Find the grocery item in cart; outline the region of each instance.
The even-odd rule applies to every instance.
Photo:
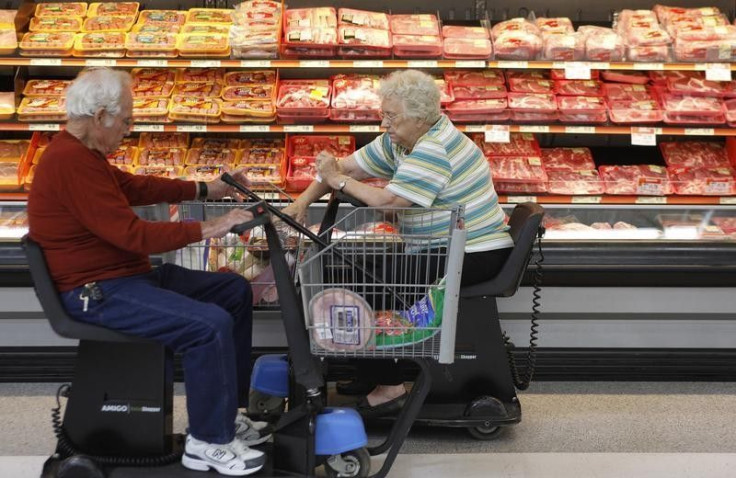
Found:
[[[375,318],[373,310],[363,297],[347,289],[337,288],[328,288],[315,295],[309,302],[309,314],[311,321],[309,325],[313,344],[330,351],[348,352],[375,348]]]
[[[730,168],[705,168],[669,167],[668,169],[675,194],[686,195],[732,195],[736,193],[736,181],[734,178],[734,170]]]
[[[666,168],[654,165],[632,165],[630,166],[601,166],[598,168],[602,179],[604,181],[607,194],[622,195],[651,195],[658,196],[672,194],[672,188]]]
[[[597,170],[593,169],[587,170],[568,170],[548,171],[548,183],[547,192],[552,194],[575,195],[592,195],[603,194],[605,190],[604,184]]]
[[[729,168],[730,166],[728,155],[725,148],[724,143],[700,141],[683,141],[681,142],[663,142],[659,144],[661,152],[667,166],[672,167],[703,168]]]
[[[595,166],[590,148],[543,148],[541,151],[541,157],[544,168],[547,173],[554,171],[573,171],[594,170]]]
[[[431,14],[399,14],[397,15],[391,15],[390,22],[390,26],[391,32],[395,35],[440,36],[439,22],[436,16]]]
[[[381,100],[378,94],[381,79],[377,76],[367,75],[336,75],[333,79],[333,94],[331,102],[330,119],[337,121],[380,122],[379,112],[381,104]]]

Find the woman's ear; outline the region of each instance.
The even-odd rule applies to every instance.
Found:
[[[98,109],[94,116],[94,121],[97,126],[102,126],[103,122],[103,117],[105,113],[105,109],[103,108],[99,108],[101,109]]]

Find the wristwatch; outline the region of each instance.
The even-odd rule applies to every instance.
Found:
[[[350,178],[347,178],[338,183],[338,191],[343,192],[343,190],[346,186],[348,181]]]

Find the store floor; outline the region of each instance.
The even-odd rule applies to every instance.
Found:
[[[498,477],[551,478],[558,477],[605,478],[634,477],[703,478],[732,476],[736,467],[736,383],[591,383],[539,382],[520,395],[523,411],[523,421],[493,441],[477,442],[461,430],[422,428],[413,430],[392,470],[391,477]],[[50,410],[55,404],[56,384],[0,384],[0,477],[16,478],[37,477],[44,458],[53,450],[54,442],[50,421]],[[178,385],[175,401],[175,430],[180,431],[185,427],[184,398]],[[372,434],[380,433],[380,429],[372,429]]]

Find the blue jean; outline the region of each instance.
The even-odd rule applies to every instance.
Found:
[[[246,407],[251,372],[252,318],[252,293],[250,285],[243,277],[232,273],[216,273],[190,270],[171,264],[165,264],[149,273],[97,282],[103,293],[101,301],[89,300],[87,313],[83,309],[83,302],[80,298],[82,287],[60,294],[62,300],[70,316],[81,321],[110,328],[127,334],[151,339],[182,355],[189,422],[189,433],[197,439],[212,443],[229,443],[234,437],[234,422],[238,406]]]

